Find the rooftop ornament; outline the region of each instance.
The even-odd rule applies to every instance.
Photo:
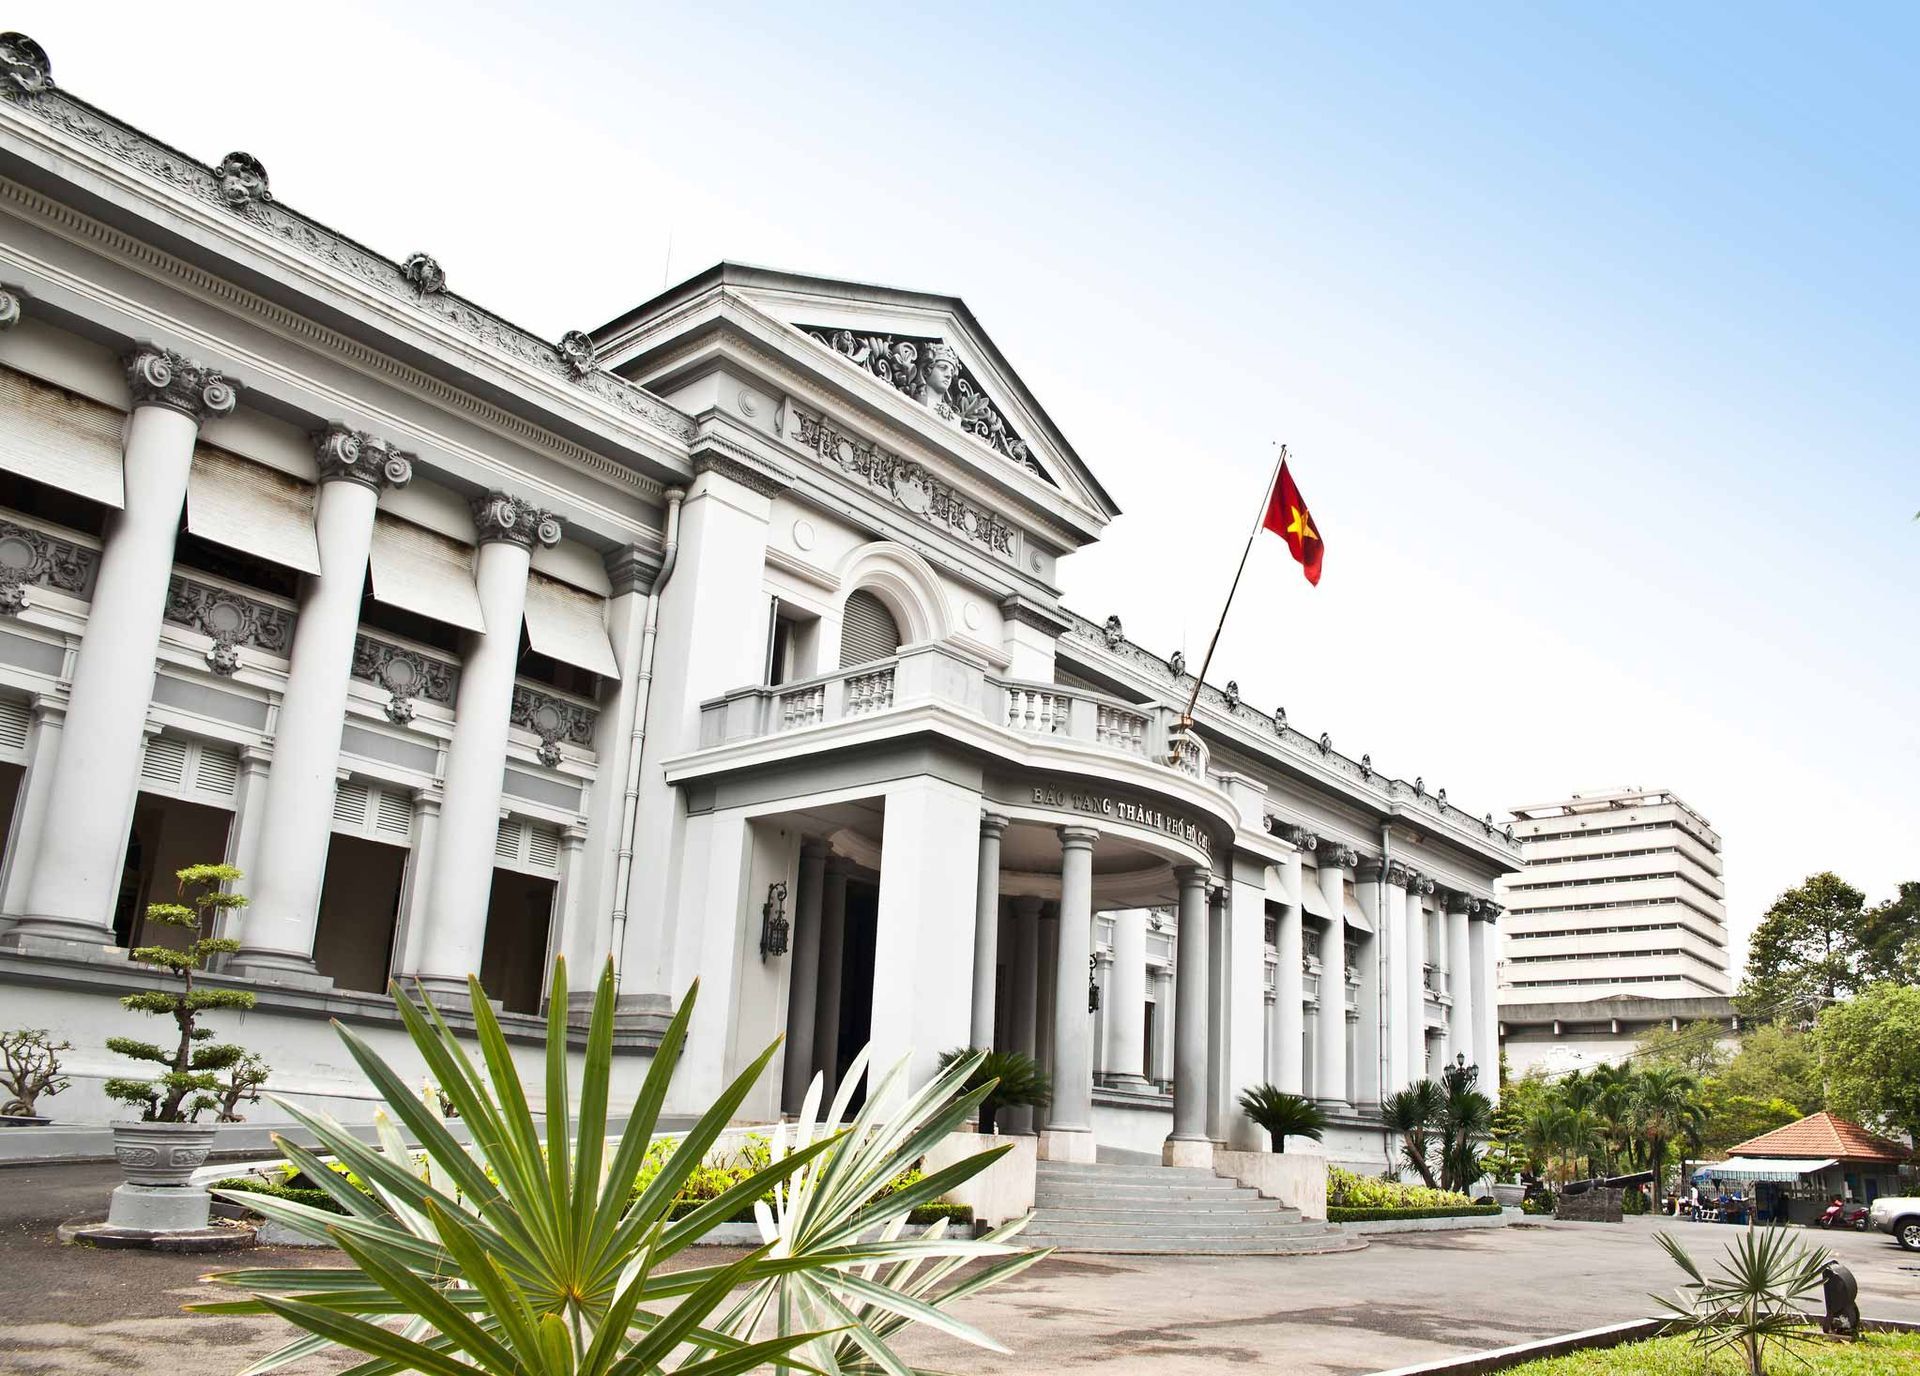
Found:
[[[575,380],[584,379],[597,369],[597,350],[590,336],[579,330],[565,332],[558,342],[557,350],[562,362]]]
[[[50,59],[44,48],[29,36],[13,31],[0,33],[0,75],[17,90],[28,95],[39,95],[54,88]]]
[[[242,210],[251,205],[271,200],[267,173],[260,161],[244,151],[235,151],[228,154],[216,171],[221,195],[229,207],[236,210]]]
[[[443,269],[431,256],[422,252],[412,253],[405,261],[402,268],[404,277],[423,296],[440,294],[446,290],[446,277]]]

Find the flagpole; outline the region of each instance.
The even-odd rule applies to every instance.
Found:
[[[1221,613],[1211,637],[1186,708],[1181,720],[1182,730],[1190,728],[1200,689],[1203,683],[1246,563],[1254,540],[1264,526],[1267,509],[1280,469],[1288,456],[1287,445],[1278,445],[1275,467],[1263,491],[1266,499],[1260,508],[1248,537]]]

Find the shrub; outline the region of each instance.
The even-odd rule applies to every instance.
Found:
[[[1460,1206],[1383,1208],[1328,1206],[1328,1221],[1336,1223],[1411,1219],[1487,1216],[1499,1215],[1501,1206],[1468,1204]]]
[[[1316,1141],[1322,1140],[1327,1121],[1324,1111],[1309,1099],[1282,1091],[1269,1082],[1249,1087],[1239,1098],[1240,1107],[1250,1120],[1268,1133],[1273,1152],[1284,1153],[1287,1136],[1297,1136]]]
[[[990,1134],[995,1133],[997,1113],[1003,1108],[1024,1106],[1045,1107],[1051,1100],[1051,1082],[1034,1058],[1019,1052],[960,1048],[942,1054],[937,1067],[942,1071],[969,1057],[980,1058],[965,1086],[968,1090],[990,1086],[978,1109],[979,1132]]]
[[[1523,1198],[1521,1206],[1523,1214],[1531,1216],[1552,1216],[1555,1211],[1555,1200],[1551,1193],[1544,1192],[1536,1194],[1529,1194]]]
[[[344,1215],[346,1210],[324,1191],[316,1188],[304,1188],[275,1183],[253,1176],[244,1176],[217,1180],[211,1188],[259,1195],[300,1204],[330,1212]]]
[[[1465,1194],[1375,1177],[1362,1176],[1335,1166],[1328,1166],[1328,1205],[1348,1208],[1397,1210],[1438,1208],[1443,1209],[1473,1208],[1472,1202]]]

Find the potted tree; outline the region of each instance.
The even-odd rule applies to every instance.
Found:
[[[216,1128],[197,1122],[202,1113],[216,1109],[225,1118],[266,1079],[266,1066],[238,1045],[214,1042],[212,1029],[199,1026],[199,1015],[214,1009],[245,1011],[255,1006],[256,996],[244,990],[203,988],[195,983],[209,956],[238,950],[238,941],[206,935],[216,914],[244,906],[246,897],[222,888],[242,878],[240,871],[228,865],[201,864],[178,870],[176,901],[148,905],[147,921],[184,930],[185,945],[149,945],[134,949],[132,958],[172,973],[180,981],[177,989],[136,991],[120,1000],[127,1009],[173,1020],[179,1034],[171,1047],[120,1035],[106,1040],[109,1050],[162,1068],[148,1078],[116,1077],[104,1083],[106,1096],[140,1109],[140,1120],[113,1123],[115,1152],[129,1185],[182,1186],[211,1151]]]
[[[1240,1097],[1240,1106],[1252,1122],[1269,1133],[1272,1151],[1284,1154],[1286,1137],[1295,1136],[1321,1141],[1327,1124],[1325,1112],[1310,1099],[1280,1090],[1268,1082],[1247,1088]]]
[[[23,1028],[0,1033],[0,1088],[8,1097],[0,1107],[0,1126],[38,1126],[47,1124],[50,1120],[37,1114],[37,1101],[42,1096],[51,1098],[69,1087],[69,1079],[62,1073],[59,1053],[73,1049],[68,1041],[53,1043],[49,1030]]]
[[[1024,1106],[1043,1107],[1050,1103],[1051,1091],[1050,1080],[1033,1058],[1018,1052],[961,1048],[943,1054],[939,1062],[940,1071],[971,1057],[980,1057],[978,1064],[964,1084],[968,1091],[992,1085],[978,1105],[978,1129],[982,1134],[995,1135],[997,1114],[1003,1108]]]

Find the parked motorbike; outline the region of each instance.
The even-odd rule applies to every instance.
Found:
[[[1829,1229],[1846,1228],[1863,1231],[1867,1228],[1868,1210],[1864,1205],[1850,1205],[1834,1200],[1815,1221],[1816,1226]]]

